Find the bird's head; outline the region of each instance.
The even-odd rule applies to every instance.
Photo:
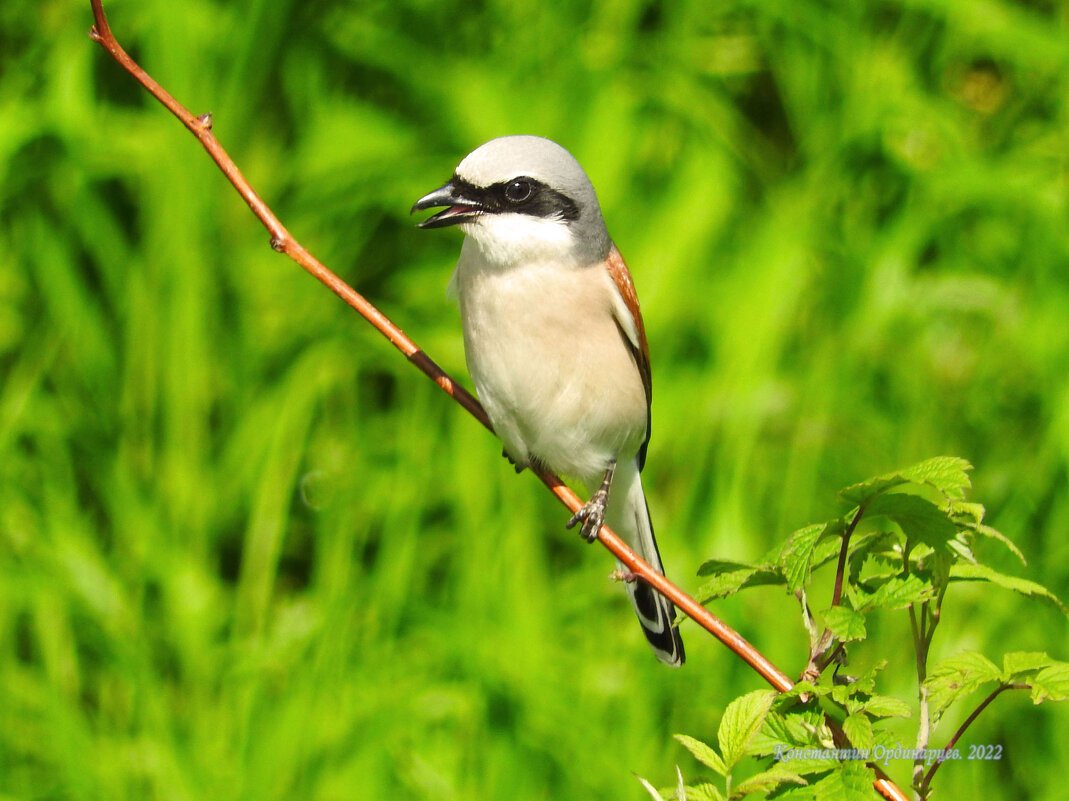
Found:
[[[418,225],[423,229],[457,225],[482,251],[485,258],[502,265],[540,259],[592,263],[605,258],[611,245],[594,189],[580,165],[568,151],[546,138],[522,135],[494,139],[472,152],[458,165],[450,182],[419,199],[411,210],[442,209]]]

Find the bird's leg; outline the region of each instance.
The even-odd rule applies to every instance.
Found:
[[[603,522],[609,495],[609,491],[617,462],[613,459],[606,470],[600,487],[583,507],[573,515],[566,525],[569,529],[574,527],[577,523],[582,522],[580,534],[583,539],[590,543],[596,540]]]

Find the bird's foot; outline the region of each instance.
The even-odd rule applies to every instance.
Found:
[[[582,522],[580,535],[586,542],[591,543],[596,540],[603,522],[608,499],[608,492],[605,487],[595,492],[588,502],[572,516],[565,526],[570,529]]]
[[[610,581],[618,582],[633,583],[638,579],[638,575],[631,571],[621,567],[614,570],[609,574]]]
[[[506,449],[502,449],[502,455],[513,467],[517,474],[522,473],[526,466],[527,465],[520,464],[510,455]]]

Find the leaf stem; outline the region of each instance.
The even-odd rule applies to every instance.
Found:
[[[810,631],[811,644],[809,661],[802,675],[804,679],[815,681],[844,648],[843,643],[837,643],[835,648],[829,653],[829,649],[833,641],[831,632],[826,626],[818,638],[814,636],[814,631]],[[862,502],[858,507],[842,534],[840,551],[838,557],[831,606],[833,607],[841,605],[845,572],[850,540],[864,513],[865,506]],[[808,616],[809,612],[803,603],[804,611]]]
[[[1031,689],[1031,685],[1020,683],[1002,684],[987,695],[958,728],[943,748],[944,753],[950,751],[964,734],[969,727],[987,707],[1003,692],[1009,690],[1026,690]],[[937,759],[924,775],[917,789],[922,798],[926,796],[933,778],[943,761]]]
[[[841,546],[838,558],[831,607],[840,605],[842,596],[844,577],[850,539],[864,513],[865,505],[861,503],[847,527],[843,532]]]

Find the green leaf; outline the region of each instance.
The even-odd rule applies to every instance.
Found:
[[[771,565],[752,565],[720,560],[709,560],[701,565],[697,574],[713,576],[710,580],[702,584],[696,593],[697,600],[703,604],[711,600],[729,596],[739,591],[753,586],[783,584],[785,578]]]
[[[907,483],[906,479],[896,474],[891,474],[884,476],[877,477],[843,488],[839,493],[843,499],[857,507],[867,503],[879,495],[889,490]]]
[[[815,801],[815,789],[811,786],[791,786],[793,787],[782,788],[769,798],[775,801]]]
[[[848,558],[851,580],[856,582],[863,574],[867,577],[874,575],[890,575],[900,572],[902,568],[901,555],[893,550],[900,542],[901,536],[898,532],[880,531],[873,531],[860,535],[855,534],[851,539]]]
[[[857,760],[839,763],[839,767],[814,786],[816,801],[871,801],[874,796],[872,785],[873,775],[864,762]]]
[[[1003,655],[1003,671],[1002,680],[1007,683],[1012,683],[1022,680],[1025,674],[1029,674],[1057,663],[1046,652],[1010,652]]]
[[[929,485],[948,498],[963,498],[965,490],[972,486],[967,472],[972,470],[972,465],[967,461],[958,457],[942,456],[929,459],[898,472],[905,478],[912,483]]]
[[[894,697],[879,695],[873,695],[863,703],[862,707],[870,716],[878,718],[895,717],[910,717],[912,713],[910,705]]]
[[[814,732],[824,724],[823,714],[816,708],[798,706],[795,700],[783,695],[780,700],[792,705],[791,711],[781,712],[774,709],[769,713],[761,730],[751,741],[748,753],[752,755],[768,756],[774,753],[777,747],[796,747],[810,744],[816,741]]]
[[[870,695],[875,686],[876,676],[886,668],[888,661],[884,659],[875,662],[863,673],[857,677],[855,684],[859,689]]]
[[[718,787],[711,783],[703,783],[685,787],[681,798],[685,801],[724,801],[724,796],[722,791]]]
[[[840,496],[850,503],[859,506],[889,490],[907,483],[922,484],[930,486],[949,498],[962,498],[970,483],[967,472],[973,468],[968,462],[957,457],[936,457],[909,467],[888,473],[848,487],[840,491]]]
[[[1002,676],[1001,669],[979,652],[962,652],[938,664],[929,673],[924,685],[927,690],[933,720],[938,720],[953,702],[973,692],[984,684],[1001,682]]]
[[[777,695],[773,690],[758,690],[746,694],[736,699],[729,704],[722,717],[718,731],[718,739],[724,764],[729,771],[745,755],[748,744],[761,728]]]
[[[864,616],[853,610],[843,606],[833,606],[823,613],[824,622],[835,638],[841,642],[847,642],[865,639],[866,629]]]
[[[750,794],[757,793],[766,794],[787,783],[802,785],[808,784],[803,777],[787,768],[784,763],[776,763],[772,768],[758,773],[739,783],[733,790],[731,795],[732,799],[742,798]]]
[[[642,777],[636,776],[641,785],[645,788],[649,795],[656,801],[666,801],[660,793],[651,783]]]
[[[787,583],[788,590],[793,593],[806,586],[813,565],[814,551],[819,541],[826,536],[840,532],[842,528],[841,519],[827,523],[810,525],[792,533],[779,554],[778,563]]]
[[[1035,597],[1050,604],[1064,614],[1069,615],[1069,610],[1061,600],[1049,590],[1038,583],[1025,579],[1004,575],[985,565],[979,564],[959,563],[952,566],[950,570],[950,576],[952,580],[963,581],[985,581],[1006,589],[1028,596]]]
[[[903,576],[896,576],[880,581],[868,581],[864,587],[848,588],[849,596],[856,609],[862,612],[878,609],[894,610],[904,608],[912,604],[919,603],[935,596],[935,588],[914,572]],[[875,590],[866,591],[875,583]]]
[[[816,685],[806,680],[802,680],[795,683],[792,687],[784,696],[791,697],[799,697],[803,695],[810,695],[820,697],[831,693],[831,687]]]
[[[949,506],[951,514],[959,525],[977,526],[982,523],[986,510],[984,506],[978,503],[960,500],[958,501],[952,501]]]
[[[898,493],[887,493],[874,498],[867,507],[867,514],[871,516],[883,516],[895,522],[910,540],[923,542],[935,547],[943,545],[955,536],[958,529],[954,522],[948,517],[948,513],[930,501],[917,495]]]
[[[725,764],[724,760],[712,747],[701,741],[687,735],[675,734],[674,738],[682,745],[700,762],[722,776],[728,776],[729,768]]]
[[[1069,663],[1063,662],[1058,662],[1040,670],[1029,682],[1032,686],[1031,695],[1033,702],[1037,704],[1047,701],[1063,701],[1069,699]]]
[[[759,565],[728,560],[711,559],[702,563],[697,572],[698,576],[713,576],[743,570],[755,570],[759,569]]]
[[[977,533],[987,538],[992,539],[1000,543],[1019,559],[1022,565],[1027,565],[1027,561],[1024,555],[1015,544],[1001,532],[987,525],[978,525],[973,530]]]
[[[847,716],[842,725],[843,731],[853,747],[859,750],[870,749],[874,743],[873,727],[871,719],[863,713],[856,713]]]

